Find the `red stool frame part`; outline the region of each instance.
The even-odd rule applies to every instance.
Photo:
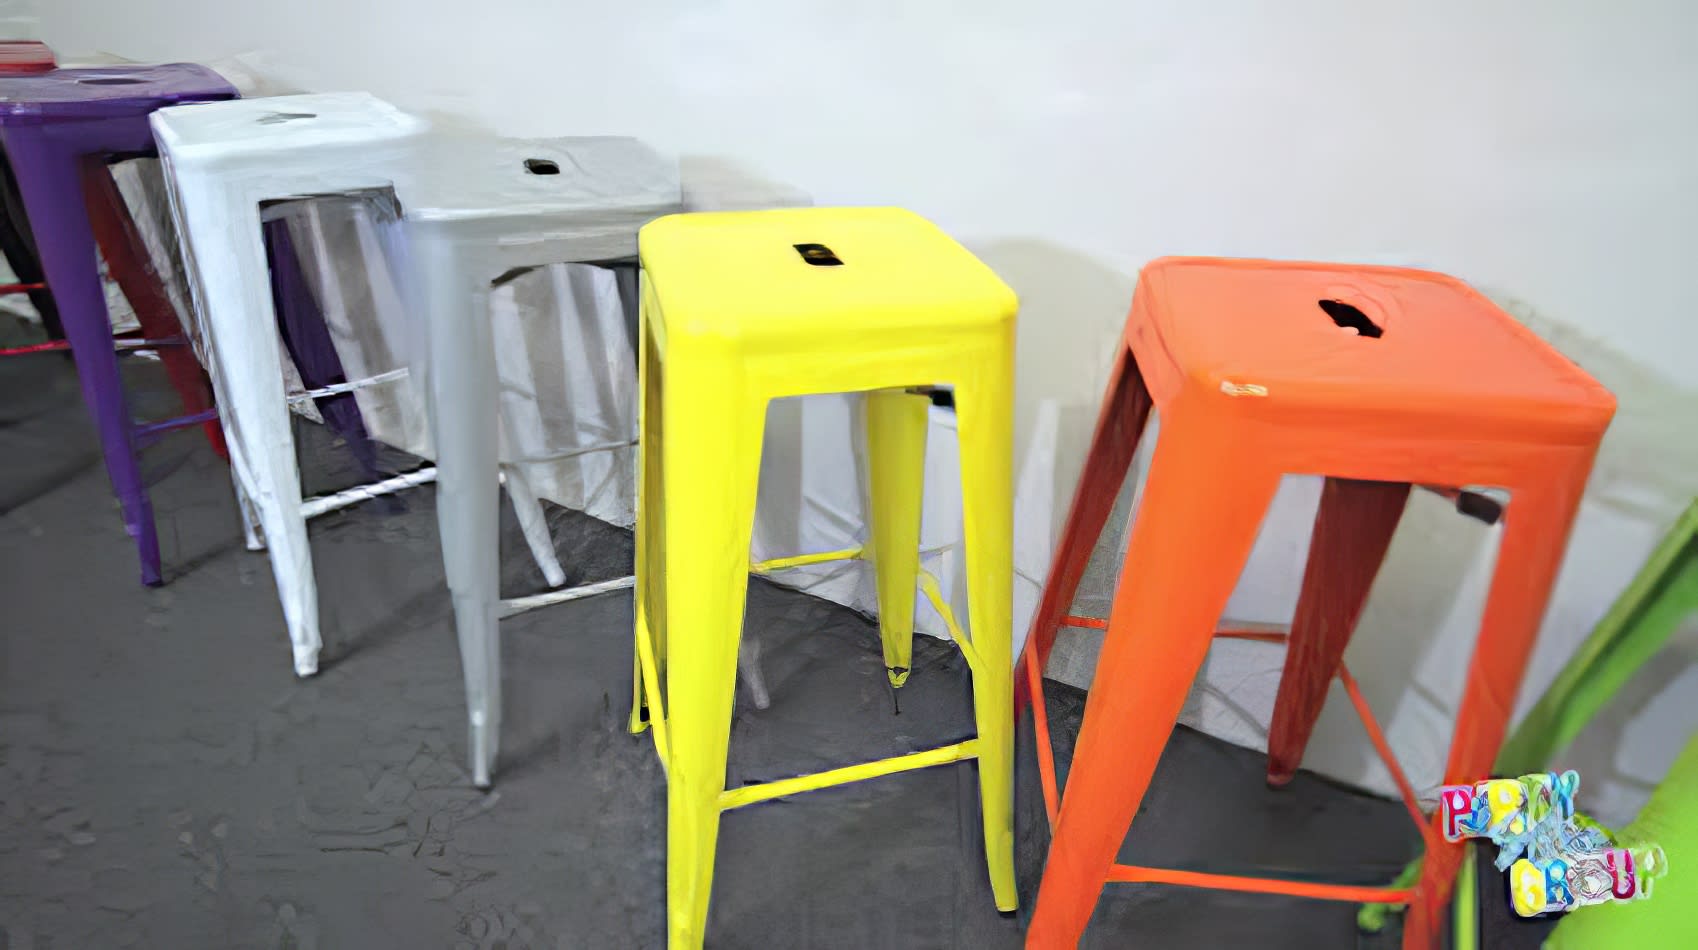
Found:
[[[184,406],[184,418],[205,417],[199,422],[207,441],[220,458],[229,461],[221,426],[213,411],[213,400],[206,374],[182,336],[181,322],[105,159],[96,155],[83,159],[82,182],[91,227],[109,273],[131,305],[144,336],[159,346],[158,352],[172,386]]]
[[[1412,888],[1372,887],[1278,880],[1114,864],[1110,869],[1109,882],[1162,883],[1217,889],[1365,903],[1407,903],[1415,893]],[[1023,690],[1032,700],[1039,770],[1047,817],[1053,830],[1059,810],[1059,797],[1052,742],[1043,697],[1041,664],[1029,650],[1022,655]],[[1424,841],[1430,847],[1438,839],[1414,792],[1413,787],[1392,752],[1354,677],[1341,662],[1337,675],[1358,712],[1374,746],[1398,785],[1403,801]],[[1272,643],[1289,643],[1289,631],[1251,626],[1218,628],[1214,637]],[[1062,626],[1107,629],[1107,620],[1069,615],[1063,618]]]

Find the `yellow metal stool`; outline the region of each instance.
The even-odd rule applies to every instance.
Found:
[[[1011,436],[1015,295],[991,270],[929,222],[903,209],[806,209],[663,216],[640,230],[639,251],[643,266],[635,678],[632,732],[651,726],[668,778],[668,915],[671,947],[697,947],[703,941],[720,814],[756,802],[895,772],[978,758],[986,855],[997,908],[1016,908],[1012,845]],[[908,679],[916,583],[944,617],[972,673],[977,737],[950,746],[758,785],[725,789],[726,763],[748,574],[853,557],[874,561],[885,659],[893,688]],[[767,403],[775,397],[865,391],[872,534],[865,547],[750,564],[749,553]],[[959,436],[971,638],[962,633],[931,576],[918,567],[928,386],[953,386]]]

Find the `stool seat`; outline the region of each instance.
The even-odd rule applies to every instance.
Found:
[[[45,120],[144,116],[163,106],[227,98],[234,94],[228,82],[211,69],[196,64],[180,63],[155,66],[121,66],[60,69],[30,74],[0,76],[0,112],[12,123],[34,119]]]
[[[1188,387],[1207,397],[1246,396],[1244,411],[1278,414],[1282,425],[1290,424],[1290,413],[1315,411],[1327,417],[1375,416],[1375,425],[1413,434],[1438,424],[1446,441],[1473,433],[1528,441],[1594,436],[1610,420],[1615,400],[1601,385],[1466,284],[1448,275],[1406,268],[1172,256],[1152,262],[1141,273],[1148,291],[1126,326],[1148,388],[1159,402]]]
[[[606,260],[631,257],[636,254],[636,229],[653,218],[683,209],[677,167],[635,138],[610,136],[572,137],[520,140],[436,136],[423,147],[413,183],[407,190],[407,218],[415,222],[506,222],[505,243],[526,243],[554,237],[576,238],[586,242],[617,240],[604,250],[574,250],[573,260]]]
[[[643,230],[644,266],[662,279],[653,282],[662,319],[655,321],[659,344],[684,336],[743,341],[784,340],[789,347],[832,348],[879,333],[900,332],[913,341],[929,331],[957,332],[975,327],[999,327],[1012,320],[1018,304],[1014,294],[990,269],[934,225],[914,213],[898,208],[808,208],[678,215],[657,220]],[[841,263],[810,263],[800,248],[824,247]]]
[[[267,175],[279,164],[286,173],[289,154],[313,153],[325,148],[369,148],[388,141],[408,139],[423,132],[428,124],[365,92],[317,94],[233,101],[206,108],[175,110],[153,123],[153,132],[173,161],[192,161],[213,168],[231,164],[257,177]],[[392,183],[394,173],[386,163],[374,167],[373,174],[385,184]],[[357,156],[348,156],[344,165],[351,176],[360,166]],[[344,190],[339,183],[325,186],[336,191]]]

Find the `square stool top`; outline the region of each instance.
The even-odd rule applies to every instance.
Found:
[[[364,145],[407,138],[422,133],[429,124],[366,92],[348,92],[233,100],[187,108],[163,109],[152,116],[153,130],[161,145],[175,162],[229,166],[252,165],[258,172],[278,164],[279,153]]]
[[[216,72],[198,64],[181,63],[151,66],[115,66],[57,69],[29,74],[0,74],[0,124],[33,123],[56,120],[84,118],[108,118],[149,114],[157,108],[182,103],[231,98],[237,94],[233,86]]]
[[[550,244],[554,261],[611,261],[635,256],[638,229],[654,218],[683,210],[678,168],[636,139],[619,137],[580,137],[526,140],[479,138],[441,135],[423,139],[407,185],[402,190],[403,211],[408,221],[455,229],[471,240],[488,240],[512,251],[517,245]]]
[[[1527,431],[1601,434],[1614,411],[1615,398],[1598,382],[1467,284],[1440,273],[1395,267],[1182,257],[1155,260],[1142,269],[1127,334],[1158,401],[1183,379],[1209,393],[1253,397],[1257,403],[1439,419],[1465,430],[1475,423],[1528,426]]]
[[[686,214],[659,218],[641,229],[641,259],[670,337],[680,333],[727,338],[817,335],[829,338],[885,333],[913,335],[928,330],[962,330],[1013,323],[1019,304],[1013,291],[987,266],[931,222],[900,208],[796,208],[759,211]]]

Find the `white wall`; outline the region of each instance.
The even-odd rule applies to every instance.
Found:
[[[1499,298],[1617,390],[1622,406],[1538,653],[1532,685],[1541,688],[1647,551],[1658,529],[1698,487],[1698,404],[1691,373],[1698,349],[1690,272],[1698,241],[1698,6],[1679,0],[1521,2],[1438,0],[1392,12],[1340,0],[1195,5],[1103,0],[836,3],[763,0],[466,3],[462,0],[304,0],[270,5],[211,0],[50,0],[36,3],[40,36],[63,52],[102,50],[140,60],[213,60],[246,52],[264,73],[310,90],[365,88],[410,108],[473,118],[508,134],[629,133],[689,156],[730,160],[829,203],[902,203],[936,219],[1002,272],[1022,295],[1019,445],[1056,448],[1022,463],[1040,489],[1025,508],[1064,510],[1138,265],[1159,254],[1206,253],[1413,263],[1454,272]],[[1493,539],[1419,502],[1350,657],[1420,783],[1436,783],[1458,656],[1477,608],[1450,586],[1479,587]],[[1644,696],[1609,714],[1616,734],[1581,766],[1621,782],[1625,810],[1674,755],[1676,737],[1698,725],[1698,703],[1646,713]],[[1301,483],[1273,515],[1234,611],[1275,617],[1288,610],[1306,534]],[[1249,696],[1247,713],[1198,707],[1211,727],[1251,742],[1269,662],[1216,657],[1208,695]],[[1383,785],[1339,702],[1331,704],[1310,762],[1344,778]],[[1042,572],[1047,539],[1025,534],[1027,572]]]

